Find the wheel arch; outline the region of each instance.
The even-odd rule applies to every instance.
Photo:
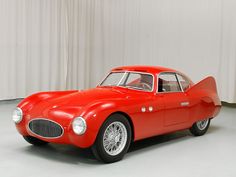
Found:
[[[131,127],[131,129],[132,135],[131,140],[134,141],[135,133],[134,129],[134,125],[132,119],[127,113],[121,111],[118,111],[111,113],[107,118],[113,115],[118,114],[123,115],[128,121]]]

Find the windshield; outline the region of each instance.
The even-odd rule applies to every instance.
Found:
[[[151,91],[153,90],[153,76],[149,74],[142,73],[128,72],[113,72],[109,74],[100,85],[101,86],[118,86],[130,88],[138,90]]]

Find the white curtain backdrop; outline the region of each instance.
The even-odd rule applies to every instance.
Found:
[[[0,0],[0,99],[7,99],[23,97],[38,91],[47,90],[82,89],[92,87],[113,67],[121,65],[159,65],[176,68],[186,73],[196,82],[209,75],[213,75],[217,80],[219,93],[222,100],[236,104],[236,0],[230,0],[112,0]]]

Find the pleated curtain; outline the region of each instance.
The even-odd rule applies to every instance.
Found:
[[[94,87],[112,67],[123,65],[158,65],[175,68],[187,74],[196,82],[209,75],[214,76],[217,81],[218,89],[221,100],[232,103],[236,103],[236,13],[236,1],[230,0],[128,0],[0,0],[0,100],[22,98],[39,91],[56,90],[84,89]]]

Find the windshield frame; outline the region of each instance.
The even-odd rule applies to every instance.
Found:
[[[153,92],[154,90],[155,79],[154,74],[149,73],[145,72],[135,71],[113,71],[109,72],[106,76],[97,86],[98,87],[107,87],[105,86],[100,85],[103,84],[105,80],[109,77],[110,74],[115,73],[124,73],[120,80],[119,81],[117,85],[111,86],[112,87],[120,87],[133,90],[145,92]],[[129,73],[139,74],[143,74],[152,76],[152,88],[151,90],[147,90],[137,89],[134,87],[128,87],[120,85],[119,85],[124,78],[125,77],[127,77]]]

